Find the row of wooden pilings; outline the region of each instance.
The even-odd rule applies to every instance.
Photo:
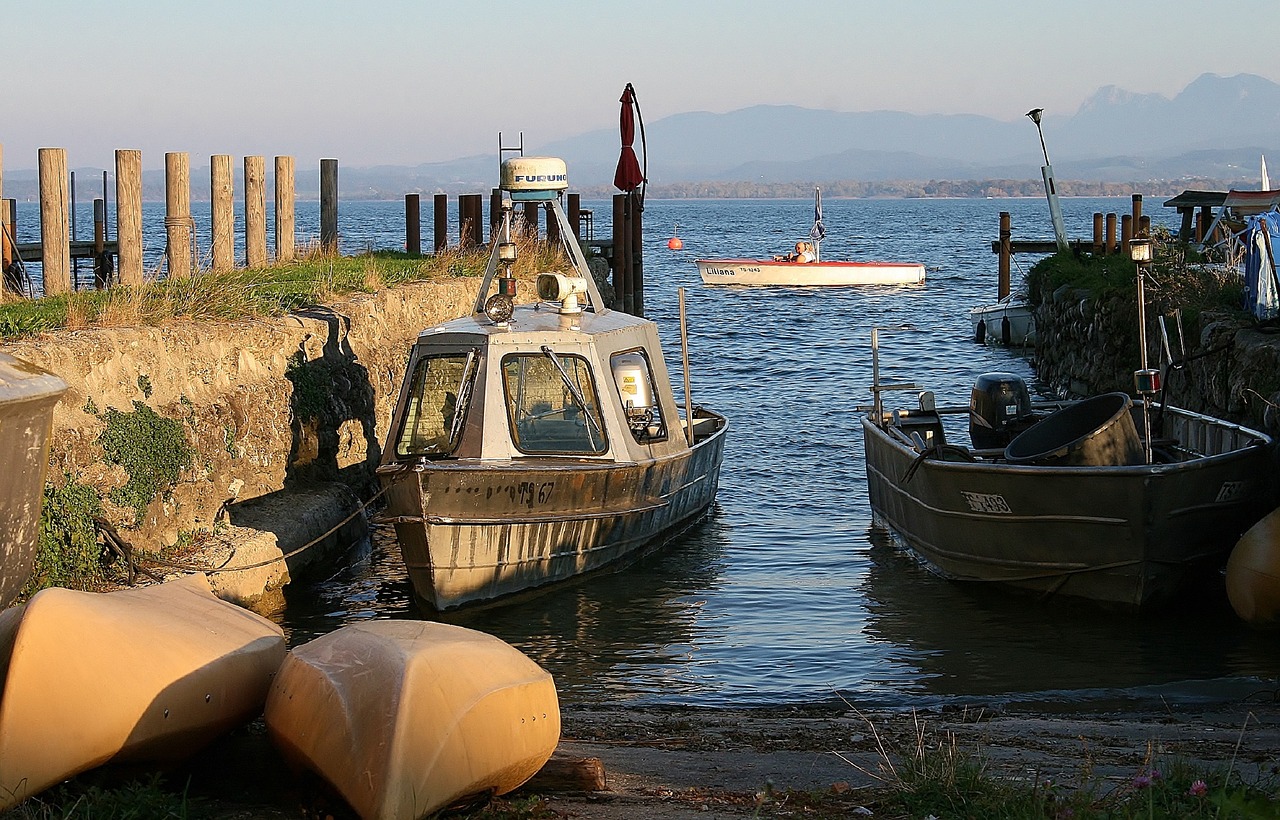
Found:
[[[1131,213],[1121,215],[1097,212],[1093,213],[1093,234],[1090,249],[1094,255],[1107,255],[1119,253],[1128,256],[1130,240],[1137,236],[1150,236],[1150,217],[1142,213],[1142,194],[1133,194],[1131,198]],[[999,212],[999,238],[993,245],[993,251],[999,255],[998,272],[998,291],[1000,300],[1007,297],[1011,289],[1010,275],[1012,254],[1017,252],[1040,253],[1052,253],[1059,250],[1053,241],[1012,241],[1010,212]],[[1073,249],[1082,250],[1081,243],[1071,242]]]
[[[67,158],[65,148],[38,149],[39,174],[40,238],[38,252],[42,266],[44,296],[65,293],[72,289]],[[105,252],[113,245],[117,259],[117,281],[128,286],[143,284],[142,187],[142,154],[138,149],[115,150],[116,241],[108,243],[97,215],[102,214],[105,223],[105,202],[95,200],[95,238],[91,249],[97,265]],[[166,261],[168,278],[189,278],[199,266],[191,208],[189,158],[186,152],[165,153],[166,229]],[[211,228],[210,269],[220,273],[235,268],[234,245],[235,225],[232,156],[213,155],[210,166]],[[246,267],[267,265],[265,157],[245,156],[243,161]],[[286,262],[295,258],[295,170],[292,156],[275,156],[275,261]],[[323,158],[320,162],[320,245],[325,251],[337,251],[338,160]],[[6,275],[22,257],[16,241],[14,200],[5,200],[0,192],[0,255]],[[14,283],[8,275],[0,279],[0,292]],[[2,156],[0,152],[0,182],[2,186]]]
[[[581,208],[580,193],[568,193],[566,199],[566,217],[577,239],[601,252],[609,265],[614,293],[614,307],[637,316],[644,316],[643,251],[642,204],[636,194],[616,194],[612,200],[612,241],[596,241],[592,234],[593,212]],[[466,249],[480,247],[483,243],[481,227],[484,223],[483,194],[463,194],[458,197],[459,247]],[[406,253],[418,255],[422,253],[420,194],[405,194]],[[434,194],[433,202],[434,252],[439,253],[448,246],[448,228],[449,198],[447,194]],[[522,229],[534,239],[540,236],[539,204],[525,201],[521,206]],[[489,195],[489,242],[493,242],[501,226],[501,191],[493,188]],[[555,244],[561,240],[558,223],[549,219],[545,229],[545,241]]]

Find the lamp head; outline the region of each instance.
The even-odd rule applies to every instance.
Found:
[[[1029,117],[1037,126],[1040,126],[1043,108],[1036,108],[1027,112],[1025,116]]]

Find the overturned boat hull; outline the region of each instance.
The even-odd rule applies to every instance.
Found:
[[[324,776],[365,820],[413,820],[469,797],[510,792],[534,775],[548,760],[559,742],[560,718],[556,691],[551,676],[519,651],[495,637],[453,625],[419,621],[373,621],[348,626],[291,650],[271,690],[264,714],[270,735],[287,758]]]
[[[271,680],[285,656],[285,641],[280,627],[249,611],[215,598],[203,574],[163,584],[108,593],[92,593],[53,588],[40,591],[27,604],[0,613],[0,645],[10,648],[4,656],[6,674],[0,708],[0,807],[7,808],[66,778],[108,762],[169,762],[193,753],[224,732],[255,717],[263,707]]]

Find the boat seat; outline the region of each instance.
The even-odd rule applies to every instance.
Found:
[[[908,414],[902,414],[895,412],[892,420],[894,425],[898,428],[922,450],[932,447],[938,447],[946,444],[945,433],[939,414],[933,411],[925,411],[913,410]]]

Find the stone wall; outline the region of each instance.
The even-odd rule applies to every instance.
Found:
[[[70,479],[96,488],[106,519],[138,547],[152,551],[178,543],[183,533],[207,532],[227,500],[260,498],[292,486],[341,481],[362,496],[367,494],[400,385],[410,346],[421,329],[470,312],[478,280],[451,279],[408,285],[283,317],[231,323],[174,321],[163,326],[69,330],[5,344],[8,352],[61,376],[70,388],[54,413],[49,480],[61,484]],[[190,466],[146,504],[141,514],[111,497],[131,479],[125,467],[104,457],[102,435],[110,418],[141,408],[171,425],[176,422],[192,452]]]
[[[1171,404],[1234,421],[1280,437],[1280,334],[1268,332],[1246,317],[1234,314],[1209,313],[1183,320],[1187,364],[1166,372],[1166,398]],[[1138,320],[1135,300],[1118,297],[1099,298],[1064,285],[1036,306],[1037,343],[1036,370],[1041,387],[1054,396],[1080,397],[1115,391],[1134,393],[1133,372],[1139,368]],[[1148,308],[1147,335],[1148,367],[1160,367],[1163,347],[1158,317],[1162,311],[1158,305]],[[1175,360],[1183,357],[1175,323],[1165,320]]]

